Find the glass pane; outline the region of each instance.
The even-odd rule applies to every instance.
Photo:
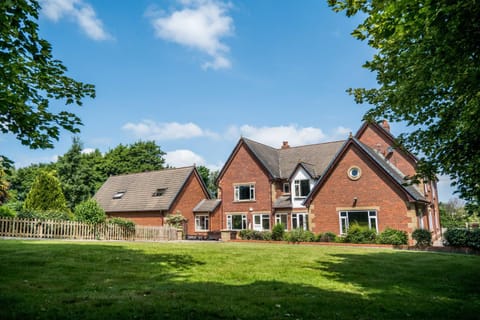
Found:
[[[268,215],[264,215],[266,216],[263,216],[262,223],[262,228],[265,230],[269,230],[270,228],[270,220]]]
[[[309,180],[301,180],[301,196],[307,196],[310,192],[310,184]]]
[[[260,220],[261,216],[257,215],[255,215],[254,218],[254,224],[260,224]]]
[[[364,211],[351,211],[353,212],[348,212],[349,225],[351,226],[352,224],[356,223],[361,226],[365,227],[369,227],[368,212]]]
[[[232,215],[232,229],[242,229],[242,216],[240,215]]]
[[[239,186],[239,200],[249,200],[250,198],[250,186]]]

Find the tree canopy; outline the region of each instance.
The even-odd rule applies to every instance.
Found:
[[[2,0],[0,6],[0,132],[14,134],[21,143],[34,149],[39,148],[53,148],[52,140],[58,140],[61,128],[77,133],[81,124],[80,118],[73,113],[66,111],[52,112],[50,105],[51,100],[62,100],[66,105],[73,104],[82,105],[82,100],[86,97],[95,98],[95,90],[93,85],[76,81],[65,75],[67,69],[60,61],[53,58],[51,46],[49,42],[39,37],[37,20],[40,7],[37,0]]]
[[[425,0],[419,1],[401,0],[373,1],[327,0],[334,11],[345,11],[348,17],[358,14],[365,19],[351,34],[358,39],[368,41],[369,46],[377,50],[372,59],[363,65],[376,74],[378,87],[348,89],[358,103],[368,103],[374,106],[364,115],[367,120],[387,119],[394,122],[404,122],[411,128],[411,132],[400,135],[400,142],[420,156],[419,169],[421,176],[433,179],[436,173],[449,176],[461,197],[472,203],[478,203],[480,196],[480,127],[477,122],[480,116],[480,6],[477,0],[452,1],[444,0]]]

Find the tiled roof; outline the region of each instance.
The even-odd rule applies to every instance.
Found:
[[[192,166],[183,168],[167,169],[163,170],[114,176],[109,177],[108,179],[96,193],[94,198],[106,212],[152,211],[168,211],[174,201],[189,177],[196,168]],[[115,194],[119,195],[116,199],[112,198]]]
[[[277,209],[284,208],[292,208],[292,206],[291,195],[283,195],[276,199],[273,205],[273,208]]]
[[[299,163],[303,163],[306,170],[316,178],[320,176],[334,157],[344,143],[344,141],[331,142],[279,149],[274,148],[245,138],[242,138],[245,143],[263,165],[273,178],[282,179],[288,179],[296,168]]]
[[[405,180],[405,175],[403,174],[395,167],[386,160],[385,157],[366,145],[354,138],[355,141],[376,161],[396,182],[401,185],[414,200],[419,201],[426,201],[425,197],[421,193],[414,185],[405,184],[409,181]]]
[[[202,199],[193,210],[193,212],[208,212],[210,213],[214,211],[218,206],[221,202],[221,200],[219,199]]]

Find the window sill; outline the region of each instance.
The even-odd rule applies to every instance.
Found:
[[[254,203],[257,201],[255,200],[234,200],[233,203]]]

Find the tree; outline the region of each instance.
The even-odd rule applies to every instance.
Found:
[[[74,137],[70,149],[62,156],[57,161],[56,166],[59,179],[61,183],[62,189],[70,209],[74,209],[76,205],[77,205],[93,196],[96,190],[96,186],[104,181],[98,169],[92,161],[94,158],[82,153],[83,145],[78,137]],[[101,156],[100,152],[98,151],[93,153]]]
[[[74,210],[75,220],[89,223],[96,224],[105,222],[106,218],[105,212],[99,204],[93,199],[89,199],[77,205]]]
[[[68,212],[67,203],[61,189],[59,181],[54,171],[40,170],[25,200],[23,208],[26,211],[45,211],[52,210]]]
[[[209,171],[211,170],[204,166],[198,166],[197,169],[200,175],[206,186],[208,191],[212,197],[216,198],[217,196],[217,187],[215,183],[218,176],[219,172],[218,170],[214,171]]]
[[[66,105],[73,104],[82,105],[82,99],[86,97],[95,98],[95,90],[93,85],[75,81],[65,75],[67,70],[60,60],[53,59],[51,46],[49,42],[39,37],[37,20],[40,7],[37,0],[2,0],[0,4],[0,121],[0,132],[14,134],[21,143],[34,149],[39,148],[49,148],[53,147],[52,139],[58,140],[61,128],[74,132],[79,132],[78,127],[82,124],[80,118],[71,112],[63,111],[56,113],[49,109],[51,100],[63,100]]]
[[[142,142],[141,140],[130,145],[123,145],[121,144],[106,153],[104,157],[104,162],[102,170],[103,174],[106,176],[130,173],[134,173],[157,170],[163,169],[165,161],[163,157],[165,154],[157,144],[153,141]]]
[[[3,160],[4,159],[0,158],[0,205],[4,204],[9,197],[9,193],[8,192],[10,183],[6,180],[6,174],[3,168]]]
[[[30,190],[35,179],[41,170],[45,170],[50,171],[55,170],[55,163],[50,163],[48,164],[33,164],[27,167],[17,169],[13,170],[12,175],[10,178],[10,190],[11,198],[21,202],[25,201],[26,198],[29,191]]]
[[[376,74],[379,87],[373,89],[359,88],[348,90],[357,103],[369,103],[374,106],[364,115],[366,120],[387,120],[404,122],[413,130],[400,136],[400,141],[407,147],[420,155],[418,178],[425,177],[433,179],[436,173],[449,176],[461,197],[471,203],[478,203],[480,198],[480,126],[476,123],[480,116],[480,6],[477,0],[452,1],[442,0],[425,0],[421,1],[399,0],[374,1],[328,0],[329,5],[336,11],[345,11],[349,17],[361,12],[365,19],[351,34],[358,39],[366,41],[376,52],[371,60],[363,66]]]

